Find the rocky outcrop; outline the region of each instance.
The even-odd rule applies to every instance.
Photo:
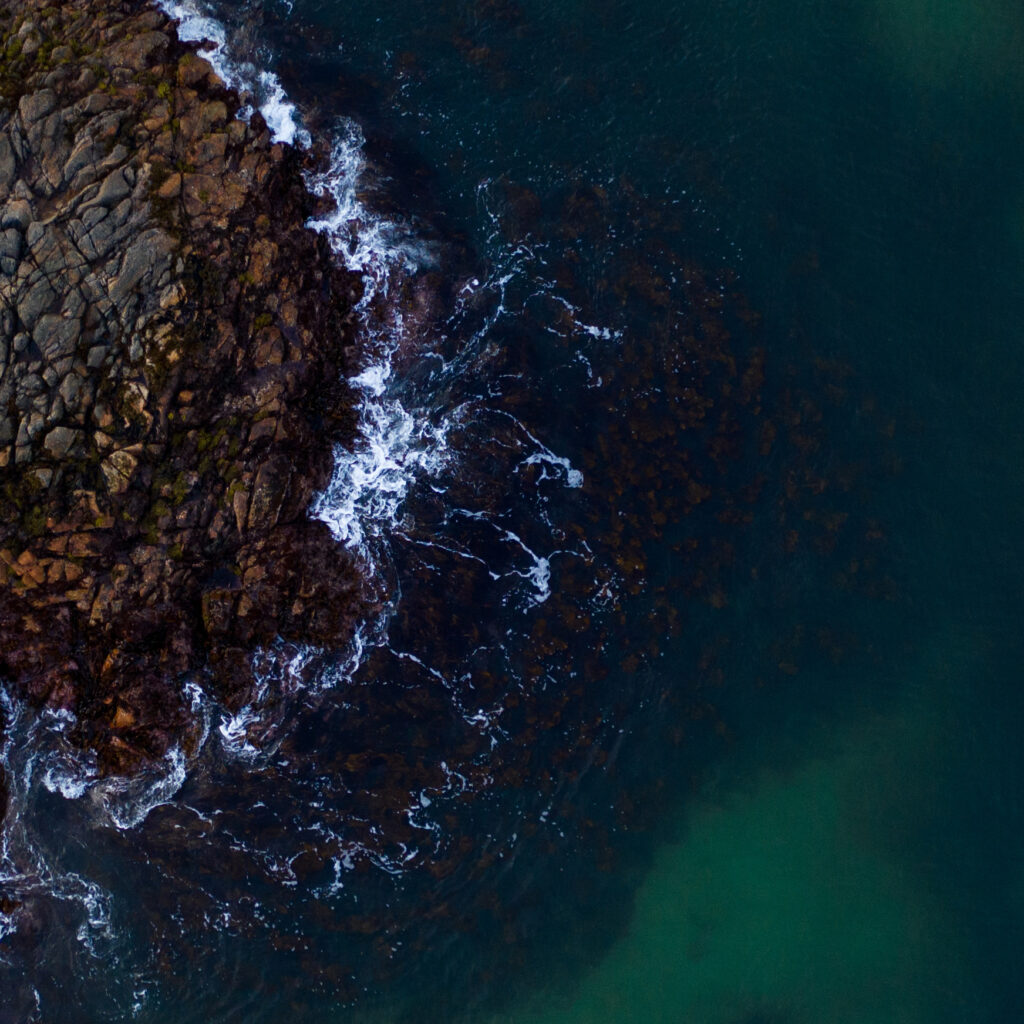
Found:
[[[161,753],[190,727],[180,687],[188,673],[204,672],[209,686],[229,705],[245,698],[253,650],[279,639],[332,645],[344,641],[361,611],[355,570],[323,526],[304,515],[312,496],[328,479],[334,442],[350,434],[354,420],[343,380],[359,280],[334,266],[324,240],[303,227],[313,201],[304,188],[300,153],[272,141],[260,116],[238,120],[239,100],[157,10],[120,0],[68,0],[57,7],[40,0],[0,4],[0,680],[37,705],[50,704],[75,710],[81,742],[92,745],[114,771]]]

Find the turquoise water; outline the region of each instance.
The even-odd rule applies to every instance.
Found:
[[[577,173],[613,188],[623,174],[659,202],[691,204],[698,212],[690,241],[703,261],[734,266],[778,353],[797,358],[805,349],[851,364],[859,402],[891,421],[891,463],[858,439],[894,555],[898,600],[848,608],[868,652],[841,666],[811,666],[794,702],[821,688],[834,695],[809,714],[793,708],[748,724],[694,787],[682,777],[667,833],[627,900],[628,917],[605,947],[574,957],[601,910],[565,923],[545,978],[534,974],[505,1011],[468,1019],[513,1022],[853,1023],[1024,1020],[1024,995],[1014,963],[1024,927],[1020,665],[1022,444],[1020,323],[1024,305],[1024,198],[1019,124],[1024,105],[1024,13],[1014,3],[744,3],[467,4],[358,10],[309,6],[309,18],[337,27],[345,70],[363,71],[383,94],[380,121],[427,161],[444,204],[471,233],[479,221],[477,183],[506,174],[542,194]],[[751,630],[772,629],[802,610],[761,608]],[[458,1016],[455,982],[437,1019]]]
[[[390,639],[334,701],[310,701],[269,761],[242,767],[214,751],[170,802],[128,833],[99,827],[87,803],[45,794],[27,821],[52,861],[111,892],[113,934],[86,956],[59,930],[19,961],[27,1007],[42,993],[45,1020],[126,1019],[160,1022],[317,1020],[489,1024],[938,1024],[1024,1021],[1018,962],[1024,931],[1024,692],[1021,687],[1024,443],[1020,406],[1024,301],[1024,10],[1008,0],[854,0],[828,5],[780,0],[523,2],[268,2],[214,4],[294,97],[316,138],[328,136],[338,116],[357,120],[379,180],[374,202],[413,218],[414,228],[457,254],[436,264],[457,295],[470,276],[506,282],[498,298],[458,308],[442,356],[407,364],[396,394],[437,414],[463,402],[482,413],[453,443],[450,473],[412,490],[392,533],[401,597]],[[648,528],[685,447],[676,425],[652,443],[642,433],[672,374],[641,376],[692,327],[680,310],[738,306],[737,291],[760,317],[730,319],[738,358],[760,345],[766,353],[765,413],[780,423],[800,409],[807,442],[738,460],[735,478],[768,477],[751,529],[731,535],[715,515],[688,514],[651,541]],[[545,583],[512,558],[504,591],[473,566],[511,558],[478,523],[493,510],[532,549],[574,529],[599,553],[643,535],[646,573],[590,580],[551,555],[550,598],[522,609],[522,594]],[[511,413],[550,449],[530,483],[507,460]],[[705,588],[685,580],[687,535],[732,546]],[[558,457],[607,485],[608,496],[551,485],[569,476]],[[453,714],[434,683],[465,671],[464,708]],[[441,760],[449,782],[462,770],[484,795],[470,803],[437,782]],[[476,737],[465,716],[502,706],[502,727]],[[419,561],[434,541],[474,557]],[[415,784],[415,820],[387,802]],[[375,856],[336,855],[352,834]],[[572,336],[554,294],[577,304]],[[766,512],[776,501],[789,512],[784,530]],[[622,591],[613,608],[601,581]],[[699,267],[711,284],[691,291]]]
[[[757,1021],[924,1022],[947,1020],[1011,1020],[1015,1017],[1011,962],[991,962],[986,945],[1010,940],[1019,924],[1019,868],[1011,868],[999,883],[977,877],[993,843],[1013,843],[1014,829],[988,819],[1002,809],[975,804],[986,769],[978,763],[976,717],[963,693],[965,681],[984,671],[971,638],[952,637],[902,666],[903,681],[916,687],[886,712],[872,710],[812,737],[798,764],[753,768],[691,803],[679,841],[662,846],[637,895],[630,927],[595,970],[567,992],[537,1000],[545,1006],[498,1019],[553,1022],[626,1021]]]

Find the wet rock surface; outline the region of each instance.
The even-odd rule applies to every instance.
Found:
[[[251,684],[251,652],[276,641],[340,645],[362,613],[355,569],[323,525],[306,518],[307,505],[330,475],[333,442],[350,439],[354,422],[343,380],[359,280],[334,266],[325,242],[303,226],[313,202],[303,183],[301,154],[273,141],[258,113],[247,123],[233,116],[241,104],[194,49],[181,44],[165,16],[141,3],[75,0],[56,7],[37,0],[0,5],[0,676],[22,699],[75,711],[79,741],[96,749],[107,769],[124,770],[186,738],[191,724],[181,690],[187,673],[203,672],[212,691],[230,706],[241,702]]]

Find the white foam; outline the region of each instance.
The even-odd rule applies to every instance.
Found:
[[[423,417],[415,417],[397,399],[380,396],[370,385],[359,404],[360,433],[351,451],[338,447],[335,452],[335,463],[330,482],[313,506],[312,514],[327,524],[335,538],[355,551],[366,553],[365,543],[369,537],[376,537],[394,525],[413,481],[419,473],[436,474],[447,459],[446,424],[436,428]]]
[[[205,745],[209,736],[211,721],[211,699],[195,679],[186,680],[183,690],[183,694],[188,700],[192,713],[201,723],[199,736],[194,746],[195,751],[201,751]]]
[[[86,793],[94,776],[91,772],[81,770],[80,766],[72,762],[60,761],[49,765],[45,770],[42,777],[42,783],[50,792],[59,794],[66,799],[79,799]]]
[[[361,275],[364,289],[358,311],[368,363],[349,381],[358,394],[359,432],[352,450],[337,448],[331,482],[313,505],[312,514],[327,524],[335,538],[372,564],[375,558],[367,543],[395,525],[414,478],[437,473],[445,463],[447,424],[434,424],[423,411],[407,408],[398,395],[393,360],[402,343],[421,344],[423,339],[410,339],[400,313],[378,303],[422,266],[433,262],[433,255],[409,224],[373,213],[359,197],[369,185],[362,130],[353,120],[341,119],[336,123],[330,160],[324,172],[307,176],[307,186],[316,194],[329,197],[333,205],[331,213],[306,224],[326,236],[336,257],[346,268]]]
[[[180,747],[174,746],[158,764],[150,767],[131,777],[110,777],[93,786],[90,795],[103,810],[110,824],[121,830],[133,828],[142,823],[152,810],[159,806],[169,803],[185,781],[186,775],[185,757]]]
[[[521,576],[530,581],[535,589],[534,603],[539,604],[545,603],[550,596],[550,577],[551,573],[549,558],[537,554],[516,534],[512,530],[504,529],[503,533],[506,540],[519,546],[532,562],[530,568],[524,571],[520,570],[512,570],[512,574]]]
[[[572,489],[582,488],[584,480],[583,473],[579,470],[574,468],[568,458],[556,455],[538,442],[540,450],[531,454],[523,461],[523,465],[537,464],[558,466],[563,472],[566,486]],[[542,471],[542,479],[546,478]]]
[[[5,727],[0,753],[0,761],[7,774],[8,804],[0,838],[0,882],[5,890],[24,903],[40,900],[72,904],[81,916],[74,935],[91,957],[101,957],[115,937],[110,914],[111,895],[98,885],[74,872],[61,871],[53,866],[29,823],[39,812],[38,799],[42,790],[76,799],[96,771],[91,759],[68,744],[66,733],[76,720],[70,712],[45,710],[36,715],[0,687],[0,699]],[[0,915],[0,937],[15,932],[19,925],[17,915]],[[66,908],[60,912],[63,920],[76,921]]]
[[[133,1018],[139,1017],[145,1008],[148,1001],[149,988],[141,985],[134,988],[132,992],[132,1003],[130,1009],[131,1014]]]
[[[70,873],[64,878],[73,884],[57,890],[57,894],[65,899],[72,899],[81,904],[86,912],[86,920],[77,928],[76,937],[93,957],[100,957],[100,951],[96,944],[96,938],[109,939],[113,937],[110,912],[111,896],[95,883],[84,879],[76,873]]]
[[[259,714],[248,704],[235,714],[223,717],[218,729],[225,752],[235,757],[251,760],[259,756],[259,750],[250,740],[250,728],[259,722]]]
[[[370,577],[381,576],[381,543],[397,527],[411,487],[417,479],[435,477],[448,465],[451,416],[434,417],[404,401],[394,370],[395,355],[402,346],[423,349],[425,339],[410,338],[400,312],[383,300],[435,258],[411,223],[375,213],[364,201],[376,183],[366,157],[363,131],[355,121],[343,117],[334,123],[330,158],[324,170],[307,176],[309,190],[330,200],[332,211],[306,224],[325,236],[340,263],[363,278],[363,296],[357,309],[367,363],[348,381],[357,393],[358,431],[352,449],[337,447],[331,480],[310,511],[326,524],[336,539],[360,556]],[[263,114],[276,136],[290,142],[298,136],[297,115],[275,75],[231,58],[225,28],[207,15],[200,0],[160,0],[165,11],[181,21],[182,39],[210,42],[208,56],[218,73],[230,84],[257,93]],[[462,289],[465,297],[480,287],[496,289],[502,298],[484,330],[505,313],[505,289],[538,258],[534,248],[517,243],[484,285],[474,278]],[[542,464],[542,480],[555,474],[570,488],[582,487],[582,473],[526,431],[533,448],[522,465]],[[225,750],[247,757],[253,749],[248,737],[254,724],[254,709],[251,705],[219,726]],[[528,550],[532,565],[521,574],[531,582],[538,604],[549,597],[550,566],[547,559]],[[595,336],[608,337],[603,330],[581,323],[578,330]]]
[[[157,0],[158,7],[167,15],[178,22],[178,34],[181,41],[205,44],[203,55],[210,63],[219,77],[230,87],[253,95],[275,141],[308,146],[311,140],[309,133],[298,124],[296,107],[288,100],[285,90],[274,72],[258,69],[252,62],[233,59],[229,52],[227,33],[223,25],[205,12],[200,0]]]
[[[334,207],[328,215],[308,221],[307,226],[325,235],[331,244],[332,250],[350,270],[363,274],[366,291],[362,302],[364,309],[380,290],[386,291],[396,271],[415,272],[423,263],[432,261],[430,250],[408,223],[376,214],[368,208],[361,198],[361,193],[373,184],[369,179],[365,150],[365,140],[361,127],[352,119],[340,118],[335,122],[331,154],[325,171],[307,176],[307,185],[314,194],[329,196]]]

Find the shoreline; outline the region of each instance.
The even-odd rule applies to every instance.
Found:
[[[152,6],[80,0],[56,8],[31,0],[16,13],[0,9],[4,59],[0,161],[4,373],[0,380],[0,672],[29,703],[75,713],[74,741],[97,752],[103,771],[125,772],[196,736],[181,684],[198,674],[228,708],[239,708],[253,687],[252,651],[277,642],[342,646],[369,610],[353,560],[306,511],[330,477],[334,444],[351,442],[356,428],[352,396],[344,384],[353,351],[353,312],[362,290],[358,275],[338,267],[325,240],[304,225],[317,206],[302,178],[309,155],[274,140],[259,112],[248,123],[231,114],[243,105],[191,43],[182,43],[170,18]]]

